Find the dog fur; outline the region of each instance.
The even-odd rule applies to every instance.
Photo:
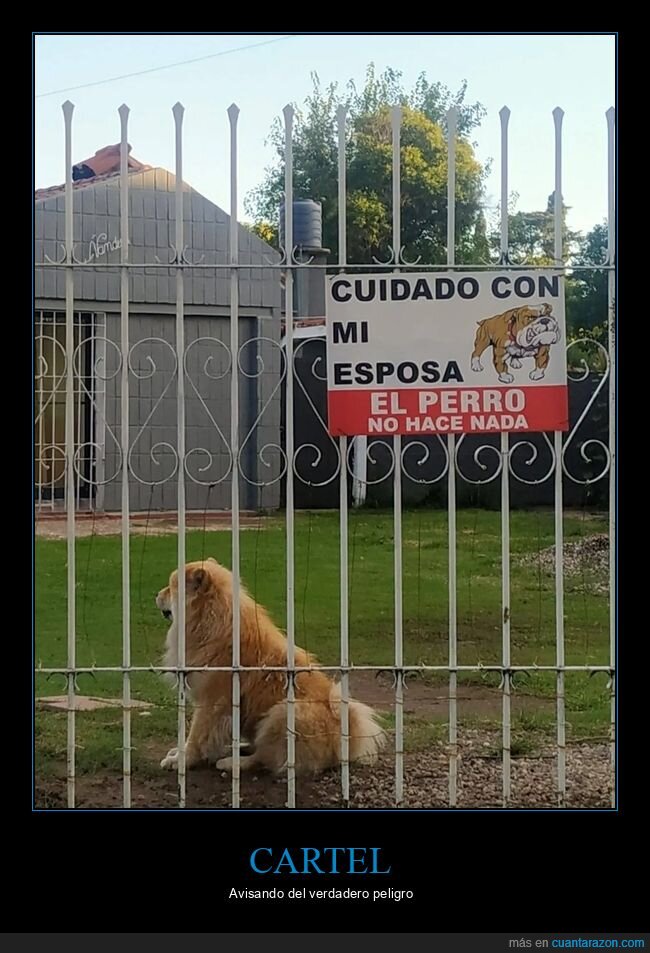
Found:
[[[191,667],[232,665],[233,594],[231,572],[211,558],[186,565],[185,665]],[[283,672],[241,672],[240,677],[240,734],[252,744],[252,754],[240,754],[240,770],[265,769],[279,775],[287,769],[287,722],[286,677]],[[341,687],[319,669],[295,675],[295,761],[297,774],[315,774],[341,763]],[[218,769],[232,770],[232,672],[190,672],[187,679],[193,706],[193,717],[185,751],[188,769],[204,761],[215,762]],[[242,666],[287,666],[287,640],[262,607],[240,586],[240,657]],[[372,763],[387,740],[371,708],[352,699],[349,703],[349,762]],[[155,605],[173,622],[167,636],[164,666],[178,666],[178,576],[174,570],[167,586],[158,593]],[[317,664],[315,658],[297,646],[294,659],[297,667]],[[172,769],[177,767],[178,749],[172,748],[160,765]]]

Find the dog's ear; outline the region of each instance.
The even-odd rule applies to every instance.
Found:
[[[218,564],[217,560],[213,557],[209,557],[205,560],[208,562],[210,562],[216,565],[218,565]]]
[[[209,575],[205,569],[201,568],[197,568],[192,571],[188,579],[188,588],[192,591],[197,592],[201,591],[203,592],[207,590],[209,586]]]

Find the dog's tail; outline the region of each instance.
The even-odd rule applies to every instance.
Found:
[[[373,763],[387,742],[386,733],[377,720],[377,714],[368,706],[354,699],[349,699],[349,760],[369,764]],[[332,687],[330,694],[330,706],[334,714],[339,718],[343,706],[341,700],[341,683],[335,683]]]

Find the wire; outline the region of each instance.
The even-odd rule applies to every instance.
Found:
[[[125,79],[149,74],[160,71],[207,60],[268,45],[299,36],[301,34],[288,34],[258,43],[221,51],[199,57],[134,72],[78,85],[54,90],[36,95],[36,99],[110,83]]]

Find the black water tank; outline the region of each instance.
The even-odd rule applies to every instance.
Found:
[[[308,199],[293,201],[293,246],[301,246],[309,248],[322,248],[322,208],[320,203]],[[285,207],[284,202],[280,209],[280,245],[285,248]]]

